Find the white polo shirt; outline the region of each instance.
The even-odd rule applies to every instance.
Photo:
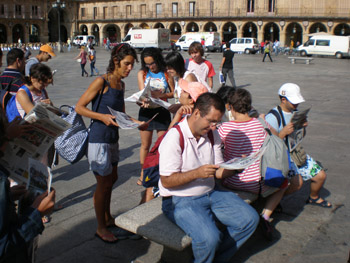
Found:
[[[223,162],[223,158],[221,150],[221,140],[217,130],[213,131],[214,143],[213,147],[207,135],[203,136],[197,141],[190,130],[186,117],[179,125],[183,134],[184,140],[184,148],[183,153],[180,144],[180,133],[173,127],[166,135],[162,141],[159,148],[160,159],[159,160],[159,167],[160,175],[164,176],[168,176],[178,172],[186,172],[197,168],[206,164],[218,164]],[[196,196],[204,194],[212,190],[215,184],[214,178],[200,178],[181,186],[170,188],[163,187],[160,179],[159,182],[160,196]]]

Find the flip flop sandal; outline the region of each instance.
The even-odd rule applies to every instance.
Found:
[[[143,180],[139,179],[138,178],[137,185],[142,186],[142,181]]]
[[[42,223],[45,224],[49,223],[51,221],[51,217],[46,215],[42,217]]]
[[[309,198],[306,203],[313,205],[318,206],[325,208],[331,208],[332,206],[333,205],[328,202],[329,201],[323,200],[323,201],[319,203],[317,202],[321,197],[316,198],[314,199],[310,197]]]
[[[117,238],[111,233],[112,234],[107,234],[100,236],[99,234],[95,233],[96,234],[94,235],[102,241],[106,243],[112,244],[117,242],[118,240],[119,239],[111,240],[110,240],[105,239],[109,237],[113,237]]]

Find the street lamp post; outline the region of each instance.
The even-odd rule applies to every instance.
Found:
[[[61,7],[63,10],[65,7],[65,3],[60,1],[61,0],[55,0],[57,1],[53,3],[52,6],[54,8],[57,10],[58,18],[58,48],[59,52],[63,52],[61,41],[60,26],[60,11]]]

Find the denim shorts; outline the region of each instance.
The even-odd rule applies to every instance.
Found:
[[[307,155],[307,157],[306,161],[304,165],[300,167],[297,167],[293,161],[291,161],[291,165],[292,169],[296,174],[300,174],[305,182],[306,181],[310,179],[311,179],[316,176],[319,172],[323,170],[323,169],[319,163],[314,160],[311,156]]]
[[[113,167],[117,165],[119,160],[119,146],[118,142],[116,143],[89,143],[88,148],[88,159],[91,171],[96,175],[105,176],[111,174],[113,170]]]

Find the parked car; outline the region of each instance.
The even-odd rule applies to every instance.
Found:
[[[235,52],[242,52],[246,54],[254,54],[259,51],[259,44],[256,38],[248,38],[242,37],[244,38],[233,38],[233,39],[229,41],[231,50]]]

